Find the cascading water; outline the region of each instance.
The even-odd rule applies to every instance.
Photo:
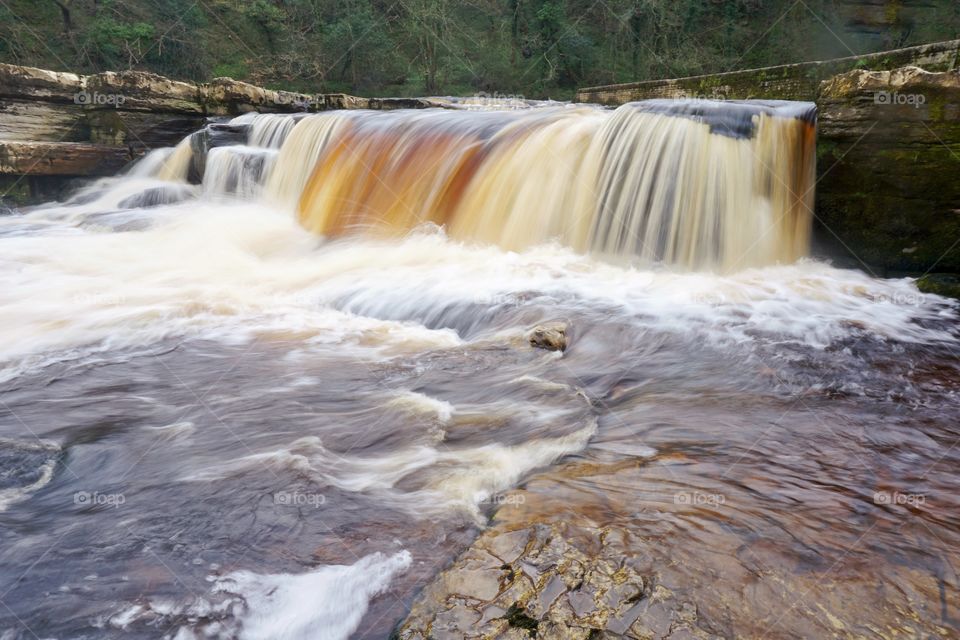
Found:
[[[512,100],[499,112],[486,100],[447,100],[448,109],[247,116],[209,124],[171,149],[154,151],[126,173],[85,187],[64,203],[51,203],[0,218],[0,638],[382,640],[419,604],[397,638],[527,635],[533,618],[544,633],[584,638],[599,632],[630,638],[956,637],[960,535],[958,308],[946,299],[920,293],[910,278],[882,279],[807,258],[816,124],[812,104],[650,101],[611,109]],[[548,352],[530,346],[534,326],[565,323],[567,350]]]
[[[807,252],[814,181],[815,106],[804,103],[752,102],[649,102],[626,105],[613,112],[589,107],[556,106],[483,112],[436,109],[423,111],[331,113],[306,116],[248,114],[229,123],[247,128],[246,145],[209,149],[202,180],[207,193],[232,193],[251,199],[265,187],[264,199],[295,209],[303,226],[319,234],[333,236],[360,229],[375,232],[406,232],[425,222],[446,227],[451,237],[521,250],[554,240],[579,251],[693,268],[731,269],[792,262]],[[188,145],[181,143],[157,174],[163,179],[184,178],[191,158]]]

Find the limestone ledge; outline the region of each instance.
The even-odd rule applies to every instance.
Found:
[[[74,176],[106,175],[116,156],[136,157],[146,149],[173,145],[187,135],[201,128],[212,118],[235,116],[250,112],[271,113],[316,112],[337,109],[410,109],[445,106],[441,103],[421,98],[365,98],[341,94],[308,94],[268,89],[228,78],[217,78],[208,83],[182,82],[144,71],[108,72],[84,75],[0,63],[0,137],[6,160],[0,167],[0,175],[62,176],[68,168]],[[31,157],[39,144],[47,145],[48,157],[44,162],[21,161],[16,159]],[[80,156],[89,158],[88,164],[79,161]],[[78,147],[80,142],[94,147]]]

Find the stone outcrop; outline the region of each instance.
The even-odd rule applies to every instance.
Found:
[[[89,174],[109,175],[116,173],[134,158],[126,147],[71,142],[67,143],[35,142],[12,143],[0,141],[0,173],[11,174],[58,176],[75,176]]]
[[[335,109],[407,109],[444,105],[425,99],[364,98],[340,94],[306,94],[267,89],[228,78],[218,78],[208,83],[183,82],[142,71],[108,72],[85,76],[0,63],[0,188],[21,182],[20,177],[94,177],[114,174],[127,162],[151,148],[173,145],[214,118],[234,116],[253,111],[268,113],[314,112]],[[33,180],[32,185],[49,183]],[[51,194],[33,194],[41,198]]]
[[[824,82],[818,95],[820,138],[818,149],[820,172],[817,199],[817,221],[821,241],[881,274],[888,271],[960,271],[960,183],[956,178],[960,173],[960,74],[954,72],[930,73],[915,66],[891,71],[851,71]]]

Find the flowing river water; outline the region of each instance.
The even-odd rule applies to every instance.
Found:
[[[812,186],[811,115],[793,105],[750,106],[736,112],[658,106],[616,112],[556,107],[490,114],[465,110],[244,117],[195,134],[176,149],[153,153],[124,176],[101,181],[71,198],[0,219],[0,638],[179,638],[307,639],[386,638],[407,613],[417,594],[491,523],[560,522],[625,530],[624,553],[696,607],[703,633],[734,638],[956,637],[960,632],[960,423],[957,306],[946,299],[920,293],[910,279],[883,279],[805,257],[808,190]],[[526,332],[545,322],[566,322],[570,347],[563,353],[530,348]]]

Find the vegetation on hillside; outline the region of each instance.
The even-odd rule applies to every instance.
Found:
[[[960,4],[954,0],[932,0],[922,3],[887,0],[869,3],[856,0],[408,0],[6,0],[0,3],[0,61],[87,73],[104,70],[143,69],[182,79],[205,80],[224,75],[265,85],[313,92],[346,91],[364,95],[470,94],[480,92],[566,98],[579,86],[678,76],[866,53],[887,48],[960,37]]]

